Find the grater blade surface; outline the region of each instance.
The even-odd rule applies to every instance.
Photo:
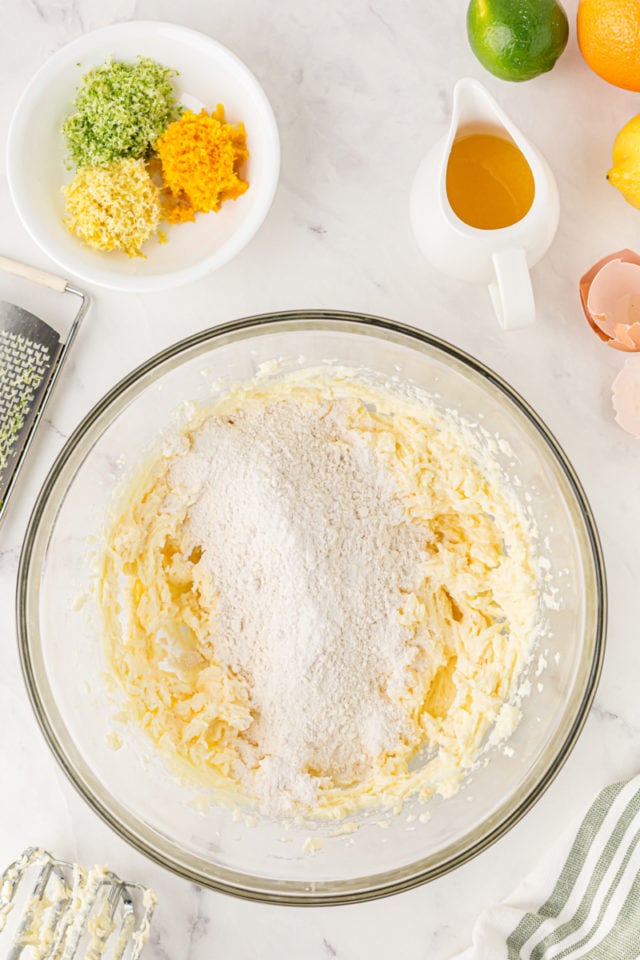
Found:
[[[0,301],[0,512],[11,483],[13,474],[26,444],[63,347],[58,332],[33,314],[11,303]]]

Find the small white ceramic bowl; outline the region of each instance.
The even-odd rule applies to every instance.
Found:
[[[80,37],[53,55],[34,76],[18,102],[9,130],[7,150],[7,175],[12,198],[23,224],[36,243],[67,272],[89,283],[124,291],[147,292],[178,286],[198,279],[230,261],[251,240],[269,211],[278,181],[280,152],[278,132],[270,104],[255,77],[234,54],[206,35],[175,24],[139,21],[116,24]],[[82,75],[108,59],[135,60],[140,54],[177,71],[175,85],[178,97],[188,108],[213,110],[219,102],[224,104],[228,123],[244,122],[250,158],[243,171],[251,186],[238,200],[226,202],[218,213],[199,214],[195,222],[166,227],[169,243],[161,244],[153,238],[144,247],[146,258],[130,258],[120,252],[101,253],[84,245],[63,226],[64,202],[61,188],[75,173],[67,169],[65,143],[60,131],[64,118],[70,111]]]

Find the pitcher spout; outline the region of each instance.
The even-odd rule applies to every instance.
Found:
[[[500,128],[515,141],[524,139],[488,91],[478,80],[466,77],[458,80],[454,88],[452,114],[449,135],[450,144],[460,135],[470,133]]]

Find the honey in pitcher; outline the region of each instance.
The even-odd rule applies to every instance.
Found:
[[[456,215],[467,224],[478,229],[498,229],[510,226],[524,217],[533,203],[535,189],[533,175],[525,156],[512,141],[497,135],[486,133],[475,133],[461,136],[454,141],[449,157],[446,175],[446,187],[449,203]]]

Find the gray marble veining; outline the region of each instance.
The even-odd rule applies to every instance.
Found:
[[[572,35],[567,51],[551,73],[527,84],[504,84],[482,72],[466,45],[463,4],[429,0],[312,0],[185,0],[3,0],[0,39],[0,251],[51,268],[21,228],[10,201],[4,168],[4,146],[10,114],[24,85],[48,55],[80,33],[128,17],[177,20],[218,38],[249,64],[263,84],[275,110],[282,138],[282,178],[272,211],[256,239],[232,264],[190,288],[142,298],[99,291],[0,537],[0,762],[11,775],[0,794],[0,862],[10,861],[27,843],[39,843],[86,863],[107,861],[118,871],[156,887],[160,903],[147,956],[151,960],[279,960],[282,956],[310,960],[442,960],[466,944],[477,913],[509,891],[538,857],[541,834],[551,842],[606,782],[638,772],[640,591],[636,588],[640,563],[640,446],[613,424],[609,386],[624,357],[602,346],[584,324],[576,286],[582,271],[603,254],[638,243],[640,217],[605,181],[612,141],[621,125],[638,111],[637,98],[608,86],[586,70]],[[609,575],[611,607],[609,649],[596,705],[567,765],[534,810],[499,843],[463,868],[429,886],[373,904],[307,911],[251,904],[202,891],[162,871],[123,844],[86,807],[58,773],[32,717],[19,672],[12,612],[18,556],[28,514],[48,467],[67,436],[95,401],[130,369],[164,346],[206,326],[256,312],[303,306],[344,308],[388,315],[451,340],[504,375],[542,415],[565,448],[586,486],[602,533]],[[549,159],[559,181],[562,207],[560,230],[549,255],[533,272],[539,317],[535,327],[505,335],[496,327],[486,290],[458,284],[435,274],[418,254],[409,227],[408,198],[412,175],[427,148],[446,128],[453,83],[461,75],[478,76]],[[2,284],[3,296],[19,297],[17,287]],[[566,0],[572,18],[576,0]]]

